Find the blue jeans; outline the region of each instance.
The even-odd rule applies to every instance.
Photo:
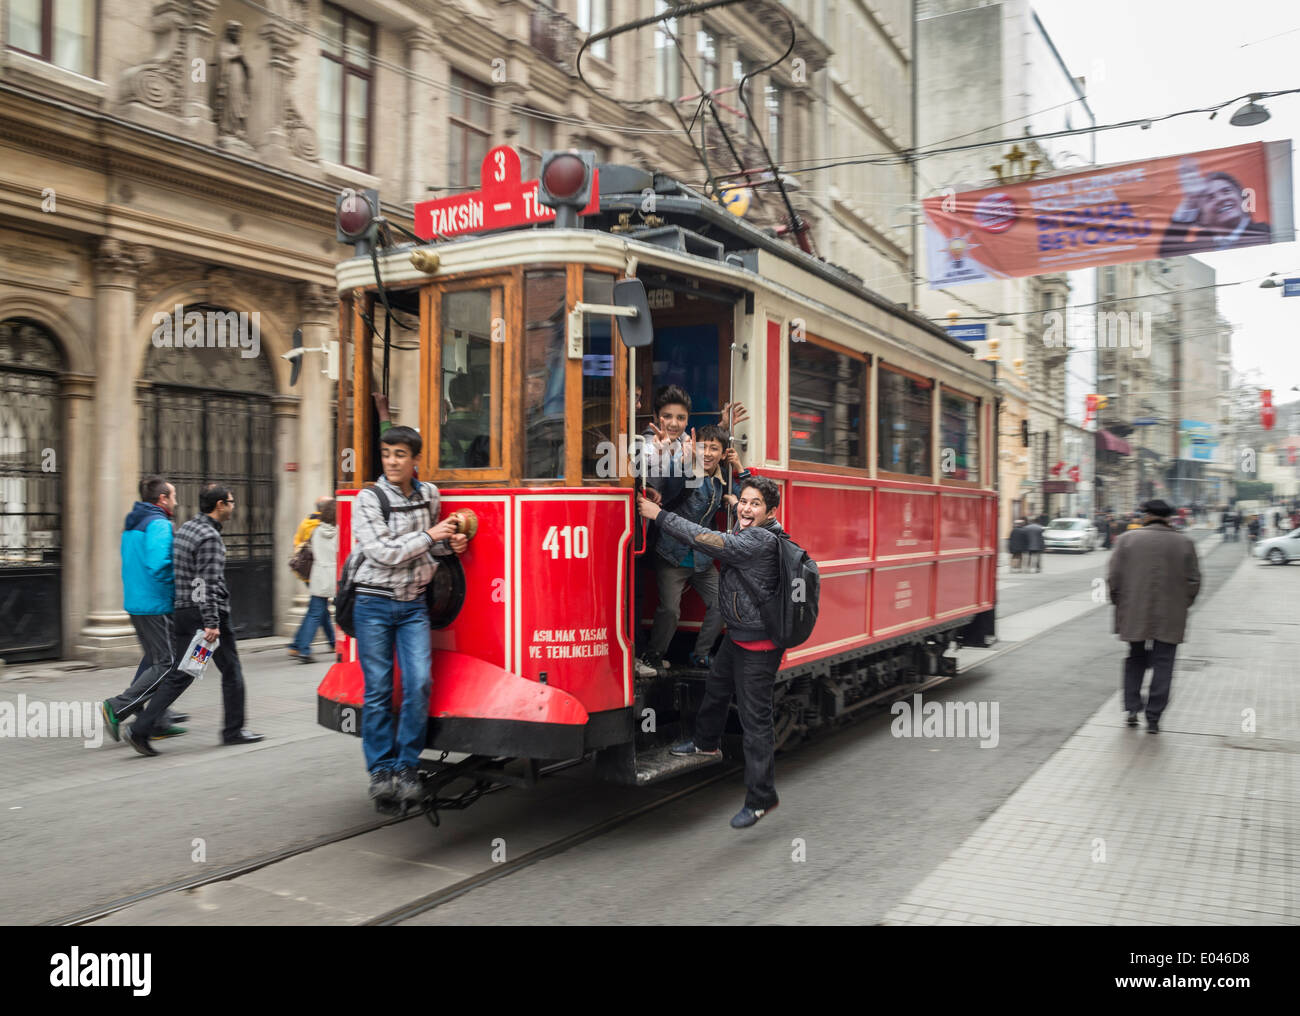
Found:
[[[404,602],[377,596],[358,594],[353,608],[358,656],[363,670],[365,685],[362,731],[363,750],[368,771],[397,770],[416,767],[427,738],[429,700],[432,687],[430,629],[425,598]],[[394,649],[402,674],[403,699],[395,731],[392,708]]]
[[[329,614],[327,597],[311,596],[307,611],[291,647],[297,649],[301,656],[309,656],[312,642],[318,629],[322,627],[332,650],[335,644],[335,633]]]

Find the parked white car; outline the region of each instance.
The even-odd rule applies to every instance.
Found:
[[[1068,550],[1084,553],[1094,550],[1100,541],[1098,530],[1093,523],[1085,519],[1073,518],[1060,518],[1051,521],[1043,532],[1044,546],[1045,550]]]
[[[1286,535],[1258,541],[1252,549],[1253,556],[1278,565],[1284,565],[1293,560],[1300,560],[1300,529],[1296,529]]]

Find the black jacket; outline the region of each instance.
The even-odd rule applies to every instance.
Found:
[[[781,527],[774,519],[761,526],[738,529],[726,534],[694,524],[671,512],[660,512],[657,520],[663,532],[722,562],[719,584],[719,607],[731,640],[746,642],[770,639],[773,635],[765,629],[754,591],[765,600],[775,595],[780,579],[777,542]]]
[[[1031,553],[1040,553],[1044,551],[1044,540],[1043,535],[1044,527],[1036,522],[1031,522],[1024,527],[1027,543],[1026,550]]]
[[[1008,548],[1011,553],[1016,554],[1025,553],[1028,549],[1028,543],[1027,534],[1024,526],[1016,526],[1011,531],[1008,542]]]

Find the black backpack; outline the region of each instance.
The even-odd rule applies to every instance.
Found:
[[[795,543],[783,529],[777,536],[778,542],[777,550],[779,581],[776,592],[765,601],[755,596],[769,636],[780,649],[793,648],[807,641],[811,635],[817,619],[819,606],[820,577],[818,566],[803,548]]]
[[[350,637],[355,638],[354,623],[354,611],[356,594],[355,577],[361,563],[365,557],[364,552],[359,549],[354,549],[350,553],[343,566],[342,572],[338,580],[334,602],[335,623]],[[376,485],[370,488],[378,498],[384,522],[388,521],[392,508],[383,490]],[[415,481],[416,490],[423,494],[423,488],[419,481]]]

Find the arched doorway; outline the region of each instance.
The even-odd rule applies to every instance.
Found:
[[[264,354],[246,357],[236,343],[228,347],[160,348],[151,344],[142,373],[140,434],[142,474],[160,473],[176,486],[178,500],[177,525],[197,514],[199,488],[208,479],[224,483],[232,489],[237,510],[221,532],[227,550],[226,579],[230,591],[233,629],[239,637],[260,637],[274,634],[273,559],[275,491],[274,461],[273,374]],[[230,314],[222,308],[190,305],[184,310]]]
[[[0,659],[15,662],[58,657],[62,638],[61,580],[61,502],[62,417],[59,379],[64,362],[52,335],[41,325],[28,319],[14,318],[0,322]]]

